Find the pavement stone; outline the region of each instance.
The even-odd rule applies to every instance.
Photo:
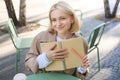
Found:
[[[91,72],[90,73],[87,78],[87,80],[119,80],[120,76],[119,74],[120,72],[120,64],[119,66],[120,60],[120,53],[119,55],[120,51],[120,35],[119,28],[120,30],[120,25],[118,21],[114,21],[116,22],[113,22],[107,25],[104,32],[103,37],[102,37],[100,45],[102,45],[98,47],[100,47],[100,56],[101,60],[100,58],[101,64],[101,71],[98,71],[100,72],[94,71],[97,69],[95,57],[93,57],[93,54],[90,58],[90,60],[92,63],[90,67]],[[92,53],[95,54],[95,52]],[[104,46],[107,45],[109,46]],[[113,46],[115,47],[110,47]],[[91,54],[89,55],[90,56],[91,56]]]

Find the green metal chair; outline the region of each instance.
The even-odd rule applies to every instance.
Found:
[[[83,14],[81,10],[77,9],[75,9],[75,11],[77,15],[79,20],[82,21],[83,17]],[[83,34],[81,30],[80,29],[77,33],[81,35],[82,37],[83,35]]]
[[[6,22],[5,26],[6,24],[6,29],[7,29],[13,44],[16,50],[16,69],[15,67],[16,71],[17,74],[18,70],[18,63],[20,60],[20,52],[21,50],[30,48],[31,43],[33,39],[33,37],[26,38],[18,37],[18,32],[17,34],[16,28],[14,24],[12,19],[11,18]]]
[[[81,10],[77,9],[75,9],[75,11],[80,20],[84,19],[83,18],[83,14]]]
[[[48,73],[44,73],[34,74],[27,76],[27,79],[25,80],[82,80],[78,78],[71,75],[66,74],[62,73],[56,73],[50,72]]]
[[[100,71],[100,62],[99,51],[99,47],[98,46],[100,42],[105,26],[105,23],[103,23],[99,25],[93,29],[89,36],[88,41],[88,47],[89,45],[88,53],[89,53],[95,49],[97,49],[97,53],[98,63],[98,71]]]

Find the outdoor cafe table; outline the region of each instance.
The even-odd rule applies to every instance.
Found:
[[[78,78],[70,75],[61,73],[56,73],[50,72],[48,73],[44,73],[34,74],[27,76],[27,79],[25,80],[82,80]]]

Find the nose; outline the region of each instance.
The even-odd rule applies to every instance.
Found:
[[[60,20],[57,20],[56,25],[58,26],[62,25],[61,24]]]

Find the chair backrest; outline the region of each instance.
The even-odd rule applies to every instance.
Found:
[[[5,23],[7,24],[5,24],[9,34],[12,41],[15,47],[16,47],[15,42],[18,37],[17,31],[12,19],[11,18]]]
[[[77,18],[81,21],[82,21],[83,17],[83,14],[81,10],[77,9],[75,9],[75,11],[77,15],[79,18]],[[83,34],[81,30],[80,29],[77,33],[81,35],[82,37],[83,35]],[[82,22],[80,22],[80,23],[81,23]]]
[[[82,20],[83,14],[81,10],[77,9],[75,9],[76,14],[78,15],[80,20]]]
[[[92,30],[92,33],[91,31],[88,39],[88,41],[89,49],[93,47],[98,45],[100,41],[102,35],[105,27],[105,23],[103,23],[99,25]]]

